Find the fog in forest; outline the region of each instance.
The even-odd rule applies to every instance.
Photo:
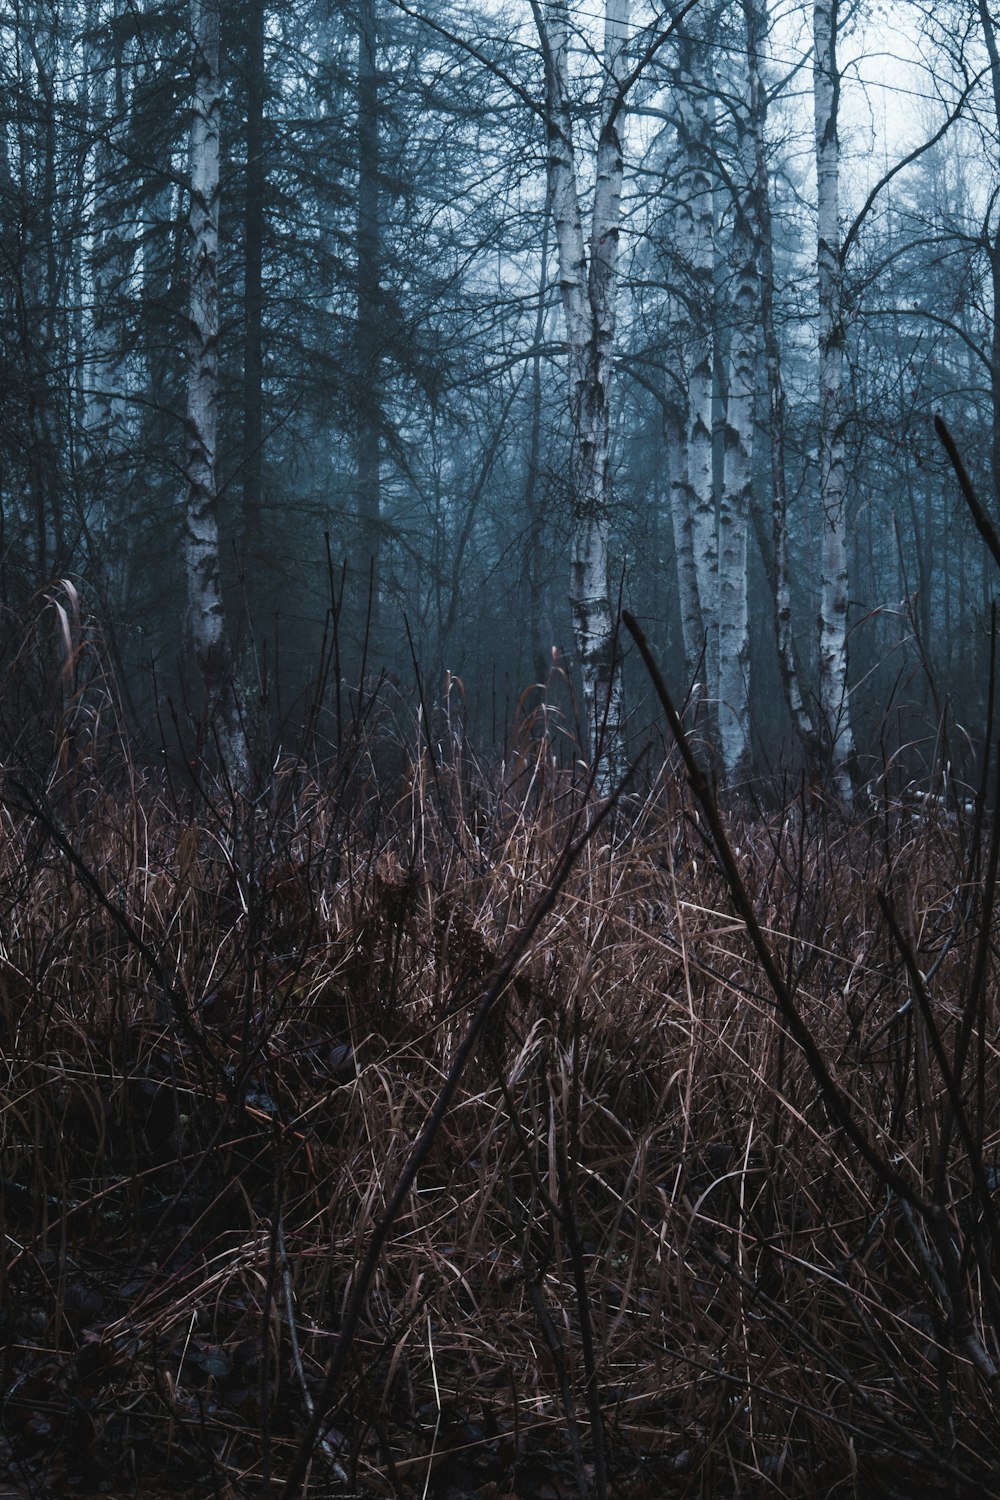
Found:
[[[998,51],[986,5],[771,8],[760,0],[663,8],[618,0],[593,5],[206,2],[20,6],[2,15],[0,603],[15,621],[58,579],[69,579],[128,720],[153,756],[166,738],[240,757],[246,736],[281,737],[324,675],[323,733],[337,742],[336,708],[379,690],[397,712],[447,716],[492,754],[542,701],[559,717],[573,754],[619,768],[655,718],[646,677],[619,619],[630,608],[711,756],[720,784],[799,769],[834,778],[845,797],[900,751],[909,777],[932,770],[946,720],[968,752],[983,730],[989,674],[992,568],[931,419],[945,421],[987,513],[996,514],[1000,476]]]
[[[1000,1500],[1000,846],[996,660],[1000,506],[1000,41],[990,0],[673,0],[0,0],[0,1499],[217,1500]]]

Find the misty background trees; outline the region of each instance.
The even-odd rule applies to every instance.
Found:
[[[260,0],[20,1],[0,7],[0,603],[9,622],[55,577],[74,578],[109,647],[129,717],[150,734],[153,704],[169,698],[192,731],[213,713],[236,757],[242,726],[275,725],[312,678],[335,620],[339,686],[347,696],[380,679],[409,694],[417,661],[430,705],[459,693],[471,733],[494,744],[548,690],[587,754],[601,736],[610,770],[652,716],[645,685],[615,628],[620,602],[632,607],[727,780],[803,765],[835,773],[840,787],[903,745],[914,768],[931,760],[942,714],[975,736],[984,723],[992,574],[930,423],[943,415],[990,510],[1000,513],[1000,52],[987,0],[846,10],[833,0],[781,14],[761,0],[704,0],[671,9],[634,0],[523,0],[478,6],[433,0]]]

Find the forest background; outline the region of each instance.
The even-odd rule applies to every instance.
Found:
[[[4,17],[0,242],[3,266],[0,598],[15,614],[53,577],[75,578],[110,650],[130,722],[148,726],[155,698],[176,700],[192,733],[205,711],[192,669],[199,664],[210,703],[234,687],[240,716],[275,720],[315,674],[331,603],[338,614],[343,684],[382,673],[412,695],[414,657],[435,704],[457,678],[470,728],[481,743],[502,743],[524,688],[562,673],[573,685],[559,705],[584,746],[604,717],[609,739],[648,722],[642,676],[610,670],[619,601],[639,616],[680,700],[692,686],[723,778],[800,764],[837,769],[912,743],[918,770],[940,718],[928,667],[967,732],[984,712],[991,573],[929,422],[939,412],[953,431],[980,492],[995,503],[1000,450],[995,292],[1000,276],[996,173],[1000,67],[988,6],[769,8],[763,4],[689,6],[675,17],[643,5],[559,6],[262,5],[19,5]]]
[[[0,0],[0,1468],[18,1494],[502,1497],[951,1497],[1000,1495],[1000,1268],[995,575],[1000,488],[1000,52],[988,0],[877,5],[527,0],[504,4],[231,0]]]

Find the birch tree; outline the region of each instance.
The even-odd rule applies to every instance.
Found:
[[[819,621],[819,705],[835,783],[843,800],[851,800],[850,764],[854,751],[849,705],[847,665],[848,572],[846,538],[846,481],[844,439],[845,422],[843,384],[845,330],[839,207],[840,146],[838,128],[840,79],[836,53],[839,0],[816,0],[813,13],[815,146],[817,181],[818,388],[819,392],[819,493],[822,534]]]
[[[685,387],[681,376],[676,381],[678,393],[664,404],[663,421],[670,486],[669,512],[676,559],[677,584],[685,667],[689,674],[700,668],[705,654],[706,644],[699,588],[699,574],[695,559],[694,534],[694,506],[691,498],[685,425],[686,403],[679,391]]]
[[[247,752],[234,692],[232,654],[222,602],[219,560],[217,446],[219,387],[218,348],[218,267],[221,85],[220,72],[220,0],[192,0],[191,23],[194,43],[193,90],[190,142],[189,289],[184,520],[189,623],[192,643],[204,690],[203,734],[214,728],[226,770],[240,782],[246,773]]]
[[[991,446],[992,485],[994,504],[1000,506],[1000,217],[984,229],[983,237],[988,258],[993,310],[991,343],[989,353],[990,383],[992,403]],[[994,19],[986,0],[978,0],[978,8],[989,65],[989,73],[994,116],[994,128],[1000,126],[1000,55]]]
[[[262,543],[263,462],[264,454],[263,385],[263,328],[264,306],[263,266],[266,178],[265,137],[266,58],[265,54],[266,0],[247,0],[245,7],[246,44],[245,57],[246,91],[246,173],[243,222],[244,293],[243,298],[243,429],[242,438],[243,526],[247,545],[256,562]]]
[[[677,151],[672,173],[677,185],[672,227],[672,287],[668,301],[677,414],[668,424],[674,533],[682,627],[688,670],[698,670],[710,728],[717,737],[723,772],[730,781],[747,770],[749,758],[748,692],[749,658],[747,579],[747,533],[750,511],[756,384],[756,359],[760,266],[753,216],[748,209],[746,187],[753,174],[751,143],[744,110],[735,107],[736,149],[733,170],[723,167],[715,116],[717,94],[703,34],[681,39],[671,102],[676,121]],[[717,493],[713,430],[722,353],[717,322],[726,313],[729,335],[724,386],[727,395],[722,480]],[[723,256],[715,226],[715,205],[720,179],[729,188],[729,275],[725,293],[717,293],[716,282]]]
[[[736,118],[738,178],[732,204],[732,275],[729,302],[731,324],[724,437],[724,467],[719,509],[719,635],[718,721],[721,757],[726,775],[732,781],[748,769],[750,754],[749,725],[749,658],[747,540],[752,497],[757,337],[760,295],[759,245],[748,205],[747,185],[754,173],[747,120]]]
[[[614,658],[615,628],[609,573],[611,503],[609,471],[611,382],[616,320],[615,300],[624,158],[620,133],[631,0],[605,0],[602,80],[597,107],[597,146],[589,238],[585,239],[582,200],[570,89],[570,27],[567,0],[531,0],[545,64],[548,171],[566,338],[571,439],[569,469],[573,518],[570,600],[587,727],[598,739],[604,727],[601,785],[606,788],[614,767],[621,722],[621,691]]]
[[[764,0],[742,0],[748,68],[748,104],[747,123],[752,143],[752,171],[747,184],[745,211],[750,220],[751,232],[759,247],[759,300],[757,309],[766,376],[766,403],[768,424],[772,553],[771,580],[774,597],[775,644],[786,704],[800,741],[810,756],[815,752],[815,729],[804,699],[792,621],[787,476],[785,452],[786,404],[780,341],[775,318],[775,272],[770,180],[767,150],[768,92],[763,75],[762,53],[765,31]]]
[[[713,343],[711,324],[714,231],[712,215],[713,182],[709,166],[704,94],[697,86],[692,90],[693,47],[682,43],[674,91],[670,102],[677,129],[676,151],[663,168],[666,179],[674,183],[667,222],[659,233],[669,260],[669,290],[666,306],[669,328],[672,397],[664,404],[664,425],[670,480],[670,515],[677,566],[678,597],[686,671],[700,674],[703,698],[715,703],[718,655],[717,542],[712,454]]]
[[[680,160],[674,235],[680,286],[674,300],[676,358],[682,390],[684,455],[679,459],[685,489],[674,498],[689,507],[690,541],[699,606],[700,639],[697,644],[702,663],[704,695],[715,709],[719,688],[719,623],[720,619],[718,531],[713,466],[714,333],[713,321],[715,236],[714,232],[712,151],[713,120],[710,91],[703,76],[704,49],[694,37],[684,37],[679,46],[675,102]]]
[[[127,126],[125,115],[122,48],[120,43],[114,61],[115,98],[110,93],[107,69],[92,43],[85,51],[85,65],[94,78],[89,103],[98,140],[93,159],[94,185],[91,220],[88,290],[92,314],[88,368],[83,381],[83,424],[90,448],[99,459],[124,451],[129,437],[125,403],[128,375],[120,310],[129,295],[137,236],[135,224],[130,223],[112,186],[117,159]]]

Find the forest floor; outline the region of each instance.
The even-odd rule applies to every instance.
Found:
[[[604,818],[544,737],[527,734],[503,767],[487,772],[456,741],[413,757],[387,800],[358,755],[322,772],[294,759],[278,764],[251,797],[192,773],[181,786],[77,753],[38,777],[7,769],[0,780],[0,1198],[3,1220],[0,1470],[11,1494],[280,1496],[297,1463],[309,1496],[487,1497],[1000,1496],[998,1225],[993,1200],[1000,1138],[994,828],[979,807],[884,786],[849,813],[820,797],[793,796],[770,810],[737,800],[721,816],[743,890],[724,877],[707,819],[673,760]]]

